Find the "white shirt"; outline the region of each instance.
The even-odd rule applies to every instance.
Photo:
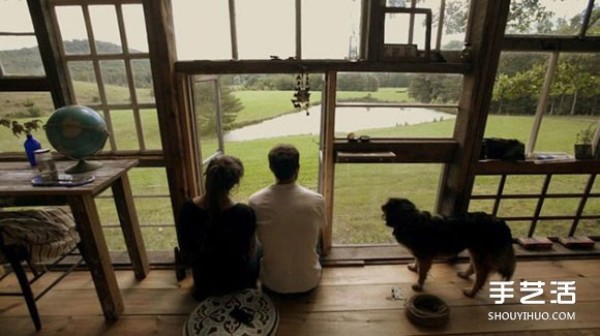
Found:
[[[272,185],[253,194],[249,199],[249,205],[254,209],[257,219],[257,236],[263,248],[263,256],[261,260],[260,273],[261,283],[270,289],[280,293],[298,293],[310,290],[317,286],[321,277],[322,270],[316,249],[319,239],[321,230],[325,224],[325,209],[323,196],[311,190],[293,183]]]

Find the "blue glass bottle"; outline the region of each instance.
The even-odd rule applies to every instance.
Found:
[[[41,149],[41,145],[31,134],[27,134],[27,138],[24,143],[25,151],[26,151],[27,157],[31,166],[36,166],[36,163],[34,154],[35,150]]]

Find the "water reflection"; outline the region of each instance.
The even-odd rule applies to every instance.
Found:
[[[410,125],[443,120],[454,119],[455,115],[422,108],[379,107],[375,108],[341,107],[336,109],[335,131],[346,133],[369,129],[384,128],[403,125]],[[241,141],[282,136],[319,134],[320,128],[321,106],[314,106],[309,109],[309,115],[304,111],[285,115],[248,126],[226,132],[224,138],[228,141]]]

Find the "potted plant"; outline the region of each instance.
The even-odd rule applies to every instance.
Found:
[[[0,125],[4,126],[11,129],[12,133],[17,137],[24,133],[26,134],[26,139],[24,145],[28,160],[31,166],[35,166],[36,164],[34,154],[35,150],[41,149],[40,143],[32,136],[31,132],[37,130],[41,127],[42,121],[38,119],[27,121],[21,124],[18,120],[11,120],[4,118],[0,118]]]
[[[575,158],[579,160],[585,160],[593,158],[592,141],[595,131],[594,122],[587,127],[583,129],[578,132],[576,138],[576,142],[574,146],[574,150]]]

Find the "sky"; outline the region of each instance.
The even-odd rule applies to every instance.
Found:
[[[295,56],[295,0],[237,0],[236,5],[236,16],[239,59],[265,59],[274,54],[282,59]],[[199,59],[229,59],[231,55],[228,0],[172,0],[178,56],[180,60]],[[349,40],[354,30],[358,36],[360,0],[302,0],[302,35],[302,58],[344,58],[348,53]],[[0,0],[0,32],[24,32],[33,31],[25,0]],[[112,6],[93,6],[91,10],[92,25],[96,39],[120,44],[116,18]],[[140,5],[124,5],[124,11],[129,47],[143,52],[148,50],[142,12]],[[75,7],[63,7],[57,12],[61,25],[63,39],[86,39],[83,17],[80,10]],[[558,17],[570,18],[585,8],[588,0],[542,0],[543,4]],[[0,51],[36,45],[34,37],[12,37],[0,36]],[[423,0],[420,6],[439,7],[439,0]],[[389,25],[401,32],[406,29],[406,25]],[[417,29],[415,36],[416,42],[424,34]],[[395,39],[405,41],[406,37],[399,34]],[[432,43],[435,39],[435,28]]]

